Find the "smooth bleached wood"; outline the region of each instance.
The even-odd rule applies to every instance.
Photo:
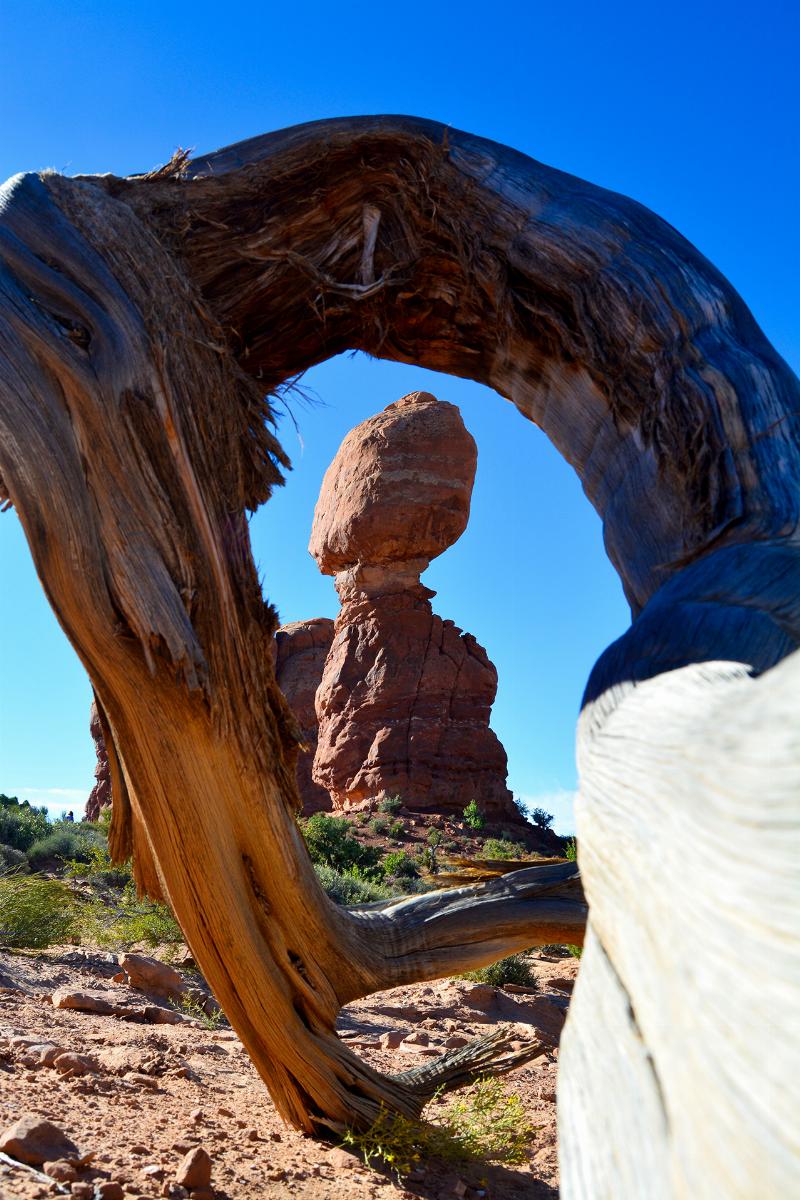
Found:
[[[736,664],[712,663],[684,668],[597,703],[605,714],[587,707],[579,724],[580,797],[577,814],[582,874],[591,900],[591,924],[571,1013],[562,1039],[559,1115],[562,1192],[566,1200],[601,1200],[636,1196],[739,1200],[796,1194],[799,1175],[797,1128],[800,1099],[800,1048],[797,1018],[800,983],[800,652],[756,680]]]

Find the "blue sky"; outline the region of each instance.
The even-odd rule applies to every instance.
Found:
[[[178,144],[204,151],[263,131],[319,117],[377,112],[425,115],[506,143],[538,159],[644,201],[689,237],[736,285],[777,348],[797,370],[800,354],[797,308],[800,253],[797,65],[800,6],[795,3],[572,3],[337,5],[210,4],[4,1],[0,9],[0,180],[20,170],[131,173],[165,161]],[[253,543],[268,594],[286,620],[336,613],[336,593],[304,551],[321,476],[348,428],[409,390],[423,387],[459,405],[480,449],[471,525],[460,542],[432,565],[425,581],[438,592],[434,608],[477,636],[499,668],[500,685],[493,723],[508,750],[511,786],[557,813],[559,828],[570,830],[574,724],[583,685],[596,656],[628,623],[619,583],[603,552],[600,524],[573,475],[541,434],[506,403],[479,386],[357,356],[321,365],[304,380],[319,398],[314,406],[293,405],[302,441],[287,418],[280,427],[295,468],[287,486],[252,522]],[[13,512],[0,517],[0,789],[61,808],[80,808],[92,782],[93,754],[87,727],[89,684],[48,609]]]

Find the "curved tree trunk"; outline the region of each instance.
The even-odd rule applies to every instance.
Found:
[[[7,186],[0,211],[0,475],[20,513],[43,585],[95,684],[120,795],[114,834],[119,852],[133,846],[141,883],[168,896],[206,975],[285,1116],[299,1125],[369,1120],[381,1102],[414,1113],[442,1078],[457,1084],[498,1049],[492,1045],[440,1060],[439,1073],[387,1081],[339,1044],[332,1027],[340,1004],[390,983],[453,972],[539,941],[580,941],[585,914],[573,867],[550,868],[358,914],[330,905],[316,882],[293,819],[295,728],[272,677],[268,644],[275,618],[264,606],[248,546],[245,512],[267,498],[283,456],[264,424],[270,413],[264,396],[313,363],[349,347],[482,380],[540,424],[577,470],[604,523],[606,544],[635,612],[632,629],[601,658],[589,682],[583,728],[581,845],[598,911],[567,1042],[565,1146],[568,1195],[638,1196],[632,1146],[619,1137],[606,1191],[592,1190],[602,1125],[594,1072],[580,1094],[575,1078],[586,1046],[601,1064],[619,1052],[619,1105],[640,1111],[660,1173],[688,1195],[702,1195],[685,1125],[673,1120],[692,1083],[664,1063],[675,1045],[657,1034],[660,1009],[647,1003],[661,985],[680,1024],[693,1005],[717,997],[690,977],[677,995],[666,969],[684,972],[713,944],[707,919],[690,945],[680,943],[671,898],[676,879],[667,871],[642,873],[672,957],[660,958],[648,913],[616,884],[637,875],[634,821],[641,779],[678,780],[672,821],[658,827],[666,861],[685,840],[696,751],[684,725],[675,739],[646,705],[649,687],[667,706],[682,694],[680,666],[725,658],[765,672],[800,643],[800,387],[725,280],[671,228],[639,206],[480,139],[409,118],[362,118],[303,126],[132,179],[23,176]],[[721,762],[747,750],[736,736],[709,742],[701,796],[720,875],[732,890],[740,867],[724,855],[732,811],[712,800]],[[729,681],[711,666],[692,695],[692,712],[720,721]],[[645,1039],[593,1049],[598,1005],[631,1030],[628,1004]],[[706,913],[719,896],[699,873],[688,874],[689,904]],[[721,1101],[703,1117],[707,1138],[725,1137],[734,1110]],[[724,1078],[726,1037],[708,1041],[703,1078]],[[753,710],[770,714],[777,670],[752,683]],[[627,766],[626,713],[642,731],[641,767]],[[741,778],[742,795],[757,810],[765,766]],[[755,862],[768,844],[762,820],[751,825]],[[759,902],[764,927],[774,931],[776,918]],[[619,869],[629,848],[635,866]]]

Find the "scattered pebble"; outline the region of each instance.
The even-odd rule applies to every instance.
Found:
[[[43,1162],[42,1168],[43,1172],[50,1177],[58,1182],[65,1183],[71,1183],[77,1179],[77,1171],[74,1165],[70,1162],[63,1159],[52,1161]]]
[[[177,1183],[192,1190],[208,1187],[211,1179],[212,1161],[207,1151],[201,1147],[195,1147],[186,1154],[177,1171],[175,1179]]]
[[[78,1148],[65,1132],[52,1123],[37,1116],[29,1115],[21,1118],[0,1135],[0,1151],[26,1164],[38,1167],[45,1163],[79,1156]]]
[[[125,1193],[123,1187],[118,1181],[111,1180],[98,1183],[96,1189],[96,1193],[98,1200],[125,1200]]]

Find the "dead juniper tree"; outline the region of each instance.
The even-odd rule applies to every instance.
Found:
[[[316,880],[295,822],[297,729],[273,678],[269,647],[276,616],[263,599],[249,548],[246,514],[266,500],[288,463],[270,428],[270,395],[311,365],[348,348],[483,381],[540,426],[574,467],[604,523],[605,543],[631,605],[633,624],[591,672],[579,729],[581,871],[591,910],[589,936],[564,1047],[559,1124],[567,1196],[744,1195],[767,1157],[779,1195],[798,1168],[789,1145],[788,1098],[762,1068],[732,941],[755,955],[781,953],[781,980],[798,952],[785,915],[799,824],[789,805],[800,787],[800,748],[794,711],[800,680],[800,610],[800,388],[727,281],[674,230],[641,206],[481,139],[414,118],[376,117],[312,123],[129,178],[23,174],[5,185],[0,212],[0,461],[3,496],[16,506],[47,596],[94,684],[116,794],[113,853],[133,855],[140,887],[168,899],[204,972],[286,1119],[303,1128],[370,1122],[381,1104],[414,1115],[434,1089],[516,1061],[500,1038],[391,1079],[370,1069],[339,1042],[333,1027],[340,1005],[384,987],[474,967],[538,942],[582,941],[586,905],[573,863],[515,872],[499,880],[351,912],[329,903]],[[789,1030],[786,1002],[772,1012],[778,1031]]]

